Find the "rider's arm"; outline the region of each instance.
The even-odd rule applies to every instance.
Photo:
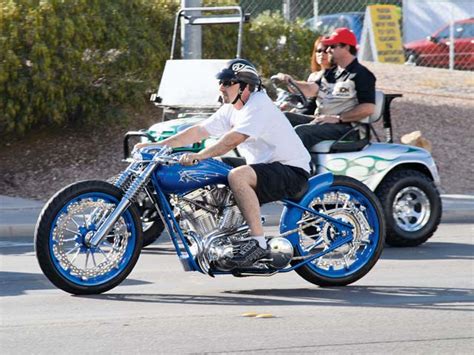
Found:
[[[173,136],[159,142],[153,143],[139,143],[135,145],[135,149],[139,149],[144,147],[157,146],[167,146],[172,148],[181,147],[198,142],[210,136],[207,130],[199,125],[194,126],[190,127],[179,133]]]
[[[209,158],[223,155],[236,147],[247,139],[248,135],[244,134],[234,131],[230,131],[222,136],[215,144],[211,146],[206,148],[197,154],[193,155],[194,159],[202,160]]]

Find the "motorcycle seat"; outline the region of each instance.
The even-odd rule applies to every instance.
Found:
[[[294,202],[297,202],[305,195],[309,188],[309,182],[306,182],[302,189],[295,194],[289,198],[287,199]]]
[[[338,140],[323,140],[309,149],[310,153],[332,153],[358,151],[361,150],[370,143],[370,128],[371,124],[377,122],[382,117],[385,104],[385,94],[381,91],[376,91],[375,109],[373,114],[355,124],[353,128]],[[359,133],[360,140],[345,140],[347,136],[357,130]]]

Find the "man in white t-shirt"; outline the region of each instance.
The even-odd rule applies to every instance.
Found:
[[[246,241],[245,254],[235,256],[240,265],[249,266],[267,254],[267,245],[261,221],[260,205],[268,202],[295,197],[307,188],[310,158],[309,154],[284,115],[261,88],[261,80],[254,66],[245,59],[236,59],[231,61],[216,75],[224,105],[209,118],[202,122],[158,143],[139,143],[136,148],[153,145],[166,145],[172,147],[183,147],[211,136],[220,137],[217,143],[197,153],[187,153],[182,156],[180,162],[185,165],[190,165],[197,161],[222,155],[237,147],[248,165],[243,165],[232,169],[228,176],[228,181],[237,203],[250,229],[250,238]]]

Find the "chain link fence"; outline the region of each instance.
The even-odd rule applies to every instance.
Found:
[[[404,62],[413,65],[474,71],[474,0],[350,0],[240,0],[239,2],[243,9],[254,17],[265,11],[280,11],[288,21],[293,21],[298,18],[304,20],[304,24],[319,33],[328,34],[336,27],[348,27],[356,34],[357,40],[361,40],[367,5],[395,5],[399,16],[399,24],[403,48]]]

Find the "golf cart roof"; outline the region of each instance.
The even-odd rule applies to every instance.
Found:
[[[170,58],[166,63],[157,94],[152,95],[151,100],[159,106],[185,111],[192,109],[198,109],[214,110],[220,107],[218,84],[215,76],[225,65],[231,59],[174,59],[174,56],[180,21],[187,25],[196,25],[201,26],[205,25],[224,24],[238,25],[238,31],[236,53],[235,58],[240,57],[243,28],[243,24],[249,21],[250,14],[244,14],[240,6],[219,6],[217,7],[197,7],[181,8],[177,13],[174,27]]]
[[[225,65],[230,59],[208,59],[204,60],[200,59],[180,59],[178,60],[167,60],[163,74],[155,101],[161,106],[177,108],[217,108],[221,106],[219,99],[219,89],[218,82],[215,76]]]

